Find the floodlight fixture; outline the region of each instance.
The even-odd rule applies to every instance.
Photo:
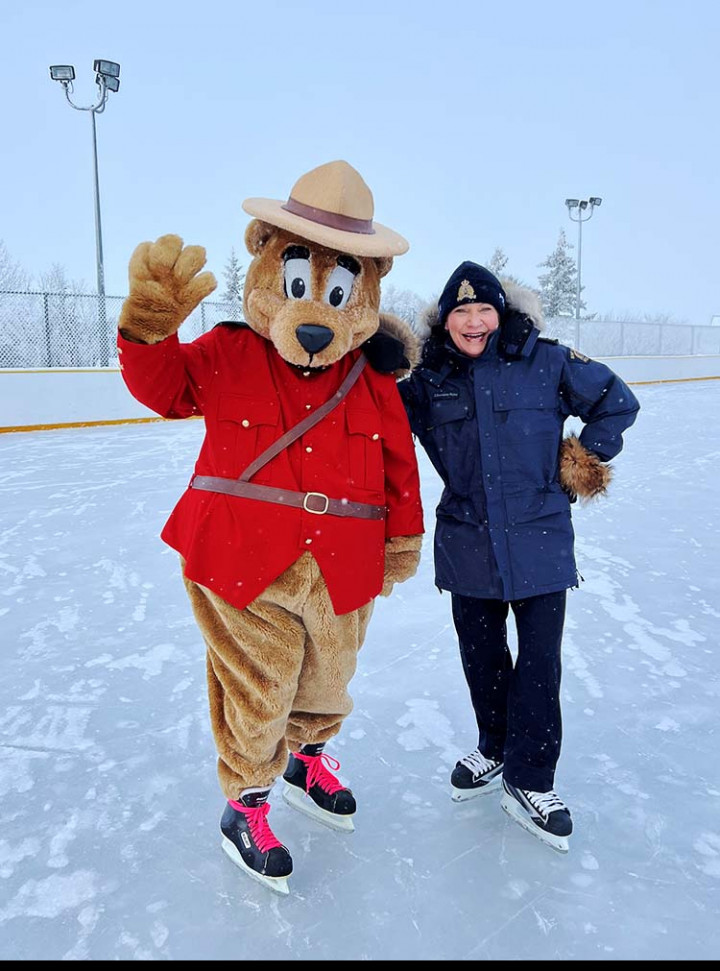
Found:
[[[119,78],[120,74],[120,66],[118,63],[105,60],[95,59],[93,68],[97,73],[106,77]]]
[[[65,83],[72,82],[75,78],[75,73],[73,65],[54,65],[49,67],[51,79]]]
[[[581,293],[581,271],[582,249],[582,224],[592,216],[594,209],[600,205],[602,201],[601,197],[594,197],[584,200],[566,198],[565,203],[568,209],[568,214],[571,221],[578,223],[578,244],[576,293],[575,310],[575,318],[580,319]],[[577,214],[573,215],[573,210],[577,210]]]
[[[117,77],[107,76],[96,74],[96,80],[98,84],[102,85],[104,84],[107,89],[112,92],[116,92],[119,90],[120,82]]]

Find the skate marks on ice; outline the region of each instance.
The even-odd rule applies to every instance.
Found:
[[[579,591],[571,591],[568,600],[568,613],[563,653],[566,671],[580,681],[590,698],[600,699],[604,695],[602,684],[606,682],[607,658],[612,659],[613,667],[635,676],[638,664],[645,668],[649,677],[659,679],[658,693],[664,694],[668,688],[680,687],[676,680],[687,677],[687,667],[681,658],[697,654],[696,646],[706,641],[706,636],[692,627],[686,617],[676,617],[670,626],[661,626],[643,615],[643,610],[628,593],[627,577],[633,568],[630,563],[578,538],[577,542],[584,580]],[[641,655],[635,664],[629,664],[631,651]],[[599,673],[595,674],[592,667],[598,667]]]

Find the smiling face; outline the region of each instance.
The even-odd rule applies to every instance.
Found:
[[[500,322],[498,312],[492,305],[485,303],[469,303],[458,306],[448,314],[445,326],[455,346],[466,355],[474,358],[480,356],[484,352],[490,335],[498,329]]]

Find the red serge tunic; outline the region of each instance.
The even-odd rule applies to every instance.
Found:
[[[385,521],[317,514],[273,503],[188,488],[180,498],[161,533],[161,538],[184,557],[186,575],[242,610],[303,553],[309,550],[319,565],[337,615],[357,609],[378,595],[383,585],[385,538],[420,534],[424,532],[417,459],[408,420],[393,375],[380,374],[367,365],[345,399],[332,412],[253,475],[251,482],[304,492],[323,492],[327,497],[387,506]],[[205,417],[205,437],[193,471],[198,475],[238,478],[250,462],[280,436],[333,396],[360,353],[355,350],[322,372],[303,371],[285,362],[270,343],[245,326],[219,325],[191,343],[180,343],[176,334],[155,345],[134,344],[117,335],[122,377],[135,399],[165,418]]]

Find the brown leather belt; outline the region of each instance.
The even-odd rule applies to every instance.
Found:
[[[384,519],[386,515],[386,507],[342,499],[332,499],[319,492],[298,492],[252,483],[242,480],[222,477],[194,475],[189,484],[190,488],[270,502],[290,507],[303,509],[307,512],[320,515],[327,514],[336,516],[378,520]]]
[[[329,413],[341,402],[357,379],[367,363],[365,356],[361,353],[333,397],[320,406],[316,411],[291,428],[273,443],[246,468],[238,479],[222,477],[193,475],[188,487],[197,489],[274,503],[301,509],[313,514],[381,520],[386,518],[386,507],[342,499],[332,499],[320,492],[300,492],[252,483],[248,481],[256,472]]]

